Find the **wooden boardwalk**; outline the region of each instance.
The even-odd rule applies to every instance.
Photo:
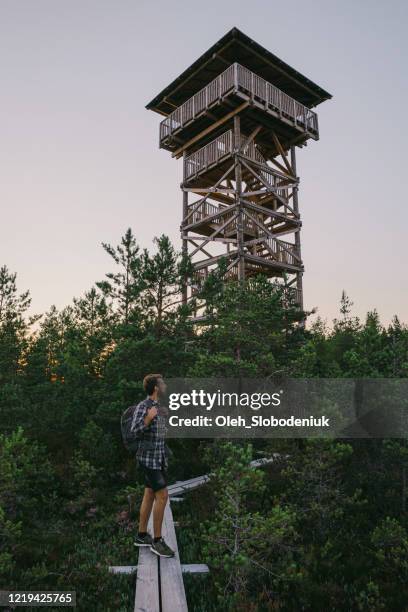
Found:
[[[118,566],[109,568],[113,573],[132,573],[136,570],[136,587],[134,612],[188,612],[182,573],[208,573],[208,567],[203,564],[192,564],[183,566],[180,561],[173,517],[171,508],[170,500],[202,485],[210,480],[211,475],[204,475],[178,482],[168,486],[169,498],[165,511],[162,529],[162,534],[167,543],[176,553],[173,558],[161,558],[152,553],[148,547],[140,547],[138,565],[122,567]],[[278,461],[287,457],[276,453],[271,457],[266,459],[258,459],[251,462],[251,467],[255,468]],[[153,513],[151,513],[148,525],[148,531],[153,534]]]
[[[140,547],[137,570],[136,584],[135,603],[134,610],[138,612],[160,612],[161,607],[159,594],[159,572],[158,557],[152,553],[148,547]],[[153,512],[151,514],[148,525],[148,531],[153,534]]]
[[[161,597],[161,610],[164,612],[186,612],[188,611],[180,561],[176,536],[172,513],[169,501],[166,506],[163,524],[163,537],[169,545],[176,553],[174,558],[159,558],[160,581]]]
[[[173,518],[170,502],[168,501],[165,511],[162,529],[163,538],[176,553],[173,558],[161,558],[152,553],[148,547],[139,547],[139,559],[137,569],[135,603],[134,612],[188,612],[177,542]],[[152,513],[148,525],[148,532],[153,533]]]

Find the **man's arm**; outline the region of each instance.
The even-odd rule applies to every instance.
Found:
[[[135,410],[131,427],[131,432],[139,433],[145,431],[150,424],[153,419],[157,414],[157,409],[154,405],[149,408],[143,405]]]

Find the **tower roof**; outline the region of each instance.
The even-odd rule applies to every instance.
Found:
[[[237,62],[273,84],[290,96],[309,107],[313,107],[326,100],[331,99],[332,95],[280,59],[275,55],[234,27],[204,53],[180,75],[149,102],[145,107],[166,116],[205,86],[232,63]]]

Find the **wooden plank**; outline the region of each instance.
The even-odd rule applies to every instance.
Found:
[[[135,601],[134,612],[160,612],[158,577],[158,557],[151,552],[149,547],[139,547],[139,556],[137,569],[136,586]],[[153,513],[152,511],[148,524],[148,530],[152,535],[153,531]]]
[[[192,238],[188,238],[188,241],[196,247],[198,247],[197,248],[195,252],[199,252],[197,251],[200,250],[209,258],[213,257],[212,256],[208,251],[203,248],[202,247],[202,246],[197,244]]]
[[[169,495],[173,500],[173,496],[178,496],[190,490],[192,490],[201,486],[210,480],[211,475],[204,475],[196,477],[184,481],[180,481],[168,486],[168,491]],[[290,455],[283,455],[280,453],[273,453],[271,457],[258,459],[251,461],[250,466],[256,468],[287,458]]]
[[[235,203],[227,208],[223,208],[223,210],[220,206],[218,212],[215,213],[202,218],[200,221],[194,221],[184,226],[183,230],[191,230],[196,227],[205,223],[214,223],[218,218],[223,216],[223,215],[232,213],[238,207]],[[192,242],[192,237],[187,239]],[[196,236],[193,237],[197,240]]]
[[[208,238],[206,238],[200,247],[195,249],[190,253],[190,257],[192,257],[209,242],[210,242],[212,238],[221,232],[237,218],[238,216],[237,214],[233,214],[233,216],[216,229]]]
[[[188,219],[199,206],[205,202],[213,191],[217,189],[219,185],[223,182],[234,169],[234,164],[232,164],[217,182],[208,191],[206,196],[191,205],[191,210],[189,211],[187,216],[183,218],[183,223],[187,223]],[[183,191],[188,191],[187,187],[183,187]]]
[[[171,558],[160,558],[160,572],[162,612],[188,612],[188,610],[180,562],[177,542],[170,502],[168,501],[165,510],[162,529],[162,535],[166,542],[175,552],[175,556]]]
[[[205,564],[181,564],[182,573],[194,574],[201,573],[209,573],[209,567]],[[134,565],[132,566],[109,566],[108,571],[114,574],[136,574],[138,566]],[[177,524],[174,520],[174,525],[177,526]]]
[[[193,262],[195,271],[197,271],[201,269],[209,267],[210,265],[214,264],[222,258],[226,258],[226,259],[234,257],[237,255],[237,251],[231,251],[226,253],[225,253],[215,256],[210,259],[200,260],[197,262]]]
[[[243,198],[242,199],[246,206],[252,209],[257,212],[261,213],[267,216],[273,217],[281,220],[282,221],[286,221],[292,224],[299,225],[301,224],[301,220],[293,218],[282,212],[275,211],[271,209],[266,208],[263,206],[251,201],[247,200]]]
[[[190,574],[205,573],[209,573],[209,569],[207,565],[205,564],[183,564],[181,565],[182,573],[186,573]]]
[[[293,176],[295,176],[295,174],[288,160],[285,152],[281,143],[279,139],[274,131],[272,131],[272,136],[274,143],[282,158],[287,169],[289,174]]]
[[[254,460],[250,463],[251,467],[261,467],[275,462],[278,461],[284,460],[290,457],[290,455],[286,454],[284,455],[280,453],[273,453],[271,457],[266,458],[262,458]]]
[[[110,573],[119,574],[132,574],[137,572],[137,567],[139,566],[109,566],[108,570]]]
[[[285,199],[278,193],[279,187],[276,187],[270,183],[269,183],[259,174],[246,162],[244,158],[241,158],[241,163],[254,177],[258,182],[263,184],[268,192],[273,193],[273,197],[281,202],[283,206],[288,208],[293,212],[294,212],[289,205],[286,199]]]
[[[254,140],[257,135],[261,130],[263,126],[261,125],[255,128],[247,138],[243,141],[239,147],[239,150],[242,151]]]
[[[176,496],[185,492],[186,491],[194,489],[200,486],[209,480],[209,476],[205,475],[197,477],[171,485],[168,488],[169,496]]]

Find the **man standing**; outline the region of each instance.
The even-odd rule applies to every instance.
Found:
[[[135,546],[150,546],[150,550],[161,557],[172,557],[175,553],[164,541],[161,531],[165,507],[168,499],[167,480],[167,469],[168,465],[165,441],[167,409],[159,404],[159,397],[165,393],[166,385],[161,374],[148,374],[143,381],[143,386],[148,396],[138,404],[134,412],[131,430],[142,434],[136,454],[137,460],[144,477],[145,485],[144,495],[140,509],[139,530],[135,542]],[[153,506],[153,519],[154,539],[147,531],[147,526]]]

